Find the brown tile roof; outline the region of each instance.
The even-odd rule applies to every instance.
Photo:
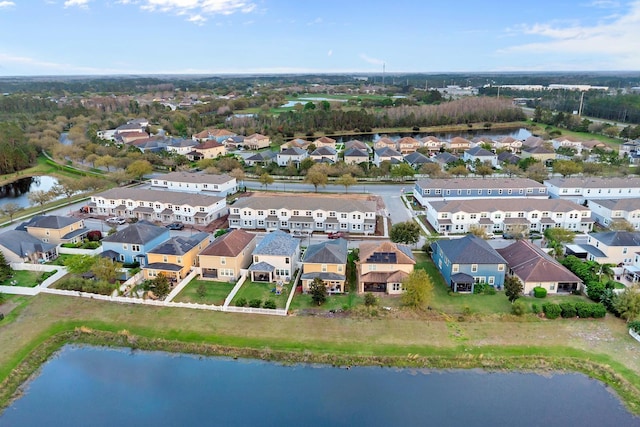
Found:
[[[508,266],[513,272],[517,276],[524,282],[582,282],[577,276],[560,264],[550,256],[527,240],[520,240],[507,247],[496,250],[506,261]]]
[[[404,245],[400,245],[389,241],[385,241],[381,242],[365,242],[360,244],[359,249],[359,253],[360,263],[367,263],[368,260],[377,253],[394,253],[396,257],[396,261],[395,264],[415,264],[416,262],[411,253],[410,248]]]
[[[199,254],[201,255],[236,257],[247,247],[256,236],[241,229],[234,229],[234,230],[217,238]]]
[[[203,150],[217,148],[222,147],[224,146],[220,143],[214,140],[210,140],[203,142],[194,147],[194,150]]]
[[[316,139],[315,142],[319,142],[325,144],[332,144],[336,142],[336,140],[328,137],[327,136],[323,136],[321,137]]]

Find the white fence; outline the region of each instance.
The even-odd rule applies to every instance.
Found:
[[[177,284],[174,288],[169,294],[165,300],[165,301],[169,302],[173,300],[179,293],[185,287],[190,283],[190,281],[199,275],[201,270],[199,267],[194,267],[190,272],[181,282]]]
[[[97,255],[103,252],[102,246],[95,249],[68,248],[66,247],[58,246],[58,253],[60,254],[83,255],[87,255],[92,256]]]
[[[240,273],[242,274],[240,278],[234,287],[225,299],[223,306],[223,307],[228,308],[230,303],[233,299],[247,278],[247,273],[248,272],[244,271]]]
[[[640,342],[640,334],[636,333],[634,330],[630,329],[629,330],[629,334],[635,339],[639,342]]]

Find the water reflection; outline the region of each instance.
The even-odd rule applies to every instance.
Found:
[[[28,198],[29,193],[36,190],[49,191],[59,182],[56,178],[49,176],[35,176],[33,177],[29,177],[21,178],[13,182],[0,187],[0,207],[7,203],[14,203],[22,207],[29,207],[31,204]]]

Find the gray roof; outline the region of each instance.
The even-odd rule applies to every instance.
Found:
[[[404,156],[404,160],[408,163],[413,164],[417,164],[432,163],[432,161],[426,156],[419,152],[416,151],[411,153]]]
[[[174,182],[191,183],[221,184],[223,184],[233,180],[234,178],[226,174],[210,174],[202,172],[196,173],[175,171],[152,178],[158,180]]]
[[[330,197],[320,196],[306,196],[302,194],[295,195],[278,195],[277,197],[267,196],[254,196],[239,198],[236,203],[231,207],[240,209],[244,208],[268,210],[274,209],[277,210],[282,209],[308,211],[313,211],[317,210],[343,212],[376,212],[376,203],[372,201],[367,201],[335,196]]]
[[[268,234],[262,239],[253,252],[254,255],[288,256],[291,257],[295,256],[299,249],[299,240],[292,236],[280,230],[276,230]]]
[[[379,157],[402,157],[401,153],[391,148],[387,147],[385,147],[375,150],[375,154]]]
[[[168,255],[183,255],[187,253],[199,244],[209,237],[209,233],[199,232],[189,237],[177,236],[173,237],[147,252],[150,253]]]
[[[463,189],[522,189],[532,188],[545,189],[545,186],[536,181],[526,178],[512,177],[514,178],[488,178],[470,177],[468,178],[451,178],[447,179],[439,178],[430,178],[419,180],[416,184],[422,188],[437,189],[450,189],[454,190]]]
[[[440,247],[447,257],[452,263],[463,264],[507,264],[501,255],[484,240],[471,234],[469,234],[464,237],[459,239],[443,240],[439,240],[434,244]]]
[[[278,155],[276,153],[269,150],[265,150],[254,154],[246,159],[246,160],[255,161],[263,161],[272,159]]]
[[[578,246],[583,249],[590,254],[596,257],[601,258],[606,258],[606,254],[605,254],[599,249],[592,245],[584,244],[578,245]]]
[[[624,189],[640,187],[640,177],[578,177],[569,177],[567,178],[554,178],[544,181],[544,182],[557,187],[562,188],[620,188]]]
[[[169,143],[170,146],[175,147],[192,147],[198,144],[197,142],[192,139],[188,138],[190,139],[171,139]]]
[[[468,200],[435,201],[429,202],[435,211],[440,212],[449,212],[454,213],[458,212],[473,213],[502,211],[505,212],[555,212],[586,211],[588,208],[568,200],[562,199],[542,199],[522,198],[505,197],[501,198],[485,198]],[[593,222],[589,217],[583,217],[582,221]],[[505,218],[505,223],[507,219],[518,219],[516,218]]]
[[[266,272],[264,271],[270,272],[275,270],[275,267],[270,264],[266,262],[258,262],[260,263],[256,263],[252,264],[249,268],[249,271],[251,271]]]
[[[438,162],[443,163],[448,163],[456,161],[460,158],[448,152],[444,152],[436,155],[435,158]]]
[[[589,204],[594,203],[604,207],[611,210],[617,210],[630,212],[635,210],[640,209],[640,198],[625,198],[621,199],[593,199],[589,200]]]
[[[488,157],[493,157],[495,154],[485,149],[480,146],[477,146],[465,151],[465,153],[469,155],[479,157],[477,156]]]
[[[552,154],[556,152],[552,149],[547,148],[541,145],[539,146],[531,147],[527,147],[522,150],[526,152],[534,154]]]
[[[284,150],[278,153],[278,155],[299,156],[307,153],[307,151],[301,148],[296,147],[292,147]]]
[[[610,246],[640,246],[640,232],[616,231],[606,232],[594,233],[589,236],[597,240],[605,245]]]
[[[451,282],[460,284],[461,283],[474,283],[475,280],[474,277],[469,275],[465,273],[456,273],[451,276]]]
[[[32,254],[40,252],[47,252],[55,249],[56,245],[43,242],[37,238],[29,234],[25,231],[17,230],[9,230],[0,234],[0,245],[22,258],[26,257]]]
[[[329,146],[322,146],[320,147],[319,147],[311,153],[312,157],[314,155],[336,155],[337,151],[333,148]]]
[[[103,242],[138,244],[145,244],[164,234],[169,235],[169,231],[164,227],[157,226],[145,221],[140,221],[124,228],[111,235],[104,238]]]
[[[156,190],[133,188],[113,188],[95,195],[95,197],[101,197],[110,200],[127,200],[166,203],[176,205],[199,206],[211,206],[224,198],[214,196],[176,191]]]
[[[345,275],[335,273],[327,272],[311,272],[300,275],[302,280],[312,280],[317,277],[324,281],[342,281],[346,280]]]
[[[46,215],[39,215],[34,217],[24,224],[25,227],[45,228],[52,229],[60,229],[76,223],[82,220],[80,219],[66,216]]]
[[[329,240],[316,244],[310,245],[305,252],[303,263],[326,264],[346,264],[347,260],[347,242],[345,239],[339,238],[341,239]]]
[[[163,263],[157,262],[159,263],[150,263],[143,268],[148,269],[162,270],[169,271],[179,271],[184,267],[179,265],[170,263]]]
[[[368,159],[369,155],[368,152],[362,149],[354,147],[354,148],[347,149],[344,153],[345,158],[346,157],[367,157]]]
[[[77,229],[66,234],[61,238],[64,239],[70,239],[74,237],[83,235],[89,232],[90,230],[87,228],[80,228],[82,229]]]

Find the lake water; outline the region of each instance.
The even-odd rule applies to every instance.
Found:
[[[48,191],[52,189],[58,182],[56,178],[49,176],[36,176],[34,177],[30,177],[22,178],[12,183],[0,187],[0,206],[10,202],[15,203],[20,206],[25,208],[31,206],[28,196],[29,192],[37,190]]]
[[[419,426],[612,426],[623,427],[640,425],[640,419],[632,417],[604,385],[581,374],[555,374],[548,376],[526,373],[489,373],[481,371],[436,371],[359,367],[349,369],[312,365],[283,366],[276,363],[148,352],[68,345],[44,365],[39,376],[25,386],[24,395],[0,415],[0,426],[38,426],[42,425],[87,426],[190,426],[194,425],[241,426]]]

